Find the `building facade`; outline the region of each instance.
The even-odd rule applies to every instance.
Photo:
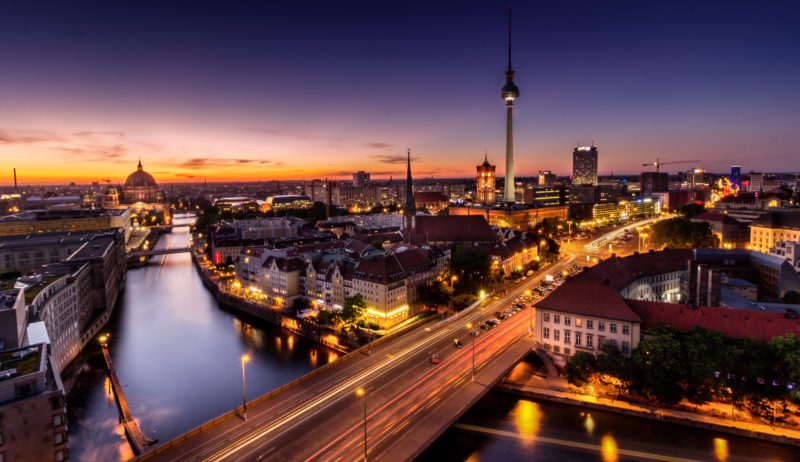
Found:
[[[598,185],[598,151],[597,146],[591,146],[579,146],[574,149],[573,154],[573,165],[572,184],[577,185]]]
[[[495,172],[496,166],[489,164],[487,155],[483,164],[477,166],[477,178],[475,203],[482,205],[493,205],[495,201],[496,188],[495,183]]]

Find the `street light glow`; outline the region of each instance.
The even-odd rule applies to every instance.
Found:
[[[365,393],[364,389],[362,388],[358,388],[356,391],[356,395],[359,396],[359,397],[364,395]]]

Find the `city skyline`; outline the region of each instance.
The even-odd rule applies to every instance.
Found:
[[[10,71],[0,76],[0,96],[6,109],[0,116],[0,184],[10,185],[15,167],[21,184],[123,181],[138,160],[162,182],[342,178],[364,169],[378,179],[403,176],[407,149],[413,149],[417,177],[470,177],[486,151],[492,164],[502,165],[504,112],[498,92],[506,65],[506,2],[476,5],[352,5],[347,8],[323,3],[301,11],[289,5],[142,5],[46,6],[15,5],[0,23],[0,42],[12,45],[0,51]],[[800,65],[792,58],[800,47],[800,40],[790,22],[797,7],[788,2],[758,9],[720,4],[658,6],[631,4],[514,5],[514,67],[525,97],[515,109],[515,166],[518,177],[535,176],[540,169],[568,176],[575,139],[598,139],[600,175],[639,173],[642,161],[704,159],[697,167],[723,172],[736,163],[745,171],[792,171],[793,129],[800,120],[794,109],[800,101],[792,80]]]

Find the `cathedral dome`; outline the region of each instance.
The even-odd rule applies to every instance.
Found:
[[[137,170],[128,176],[125,182],[125,187],[152,187],[157,189],[157,184],[153,176],[143,170],[141,162],[138,163]]]

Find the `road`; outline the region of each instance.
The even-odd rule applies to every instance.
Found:
[[[398,450],[393,445],[403,431],[408,432],[423,419],[452,404],[449,398],[472,385],[473,340],[476,370],[480,373],[491,359],[522,342],[533,342],[528,335],[532,308],[528,307],[491,330],[481,330],[481,335],[474,338],[467,332],[467,322],[475,325],[494,316],[494,311],[502,311],[526,290],[535,285],[547,274],[562,271],[568,264],[567,258],[519,283],[501,297],[492,299],[473,309],[375,346],[371,354],[348,360],[254,407],[248,407],[246,422],[236,418],[229,419],[152,457],[145,455],[141,459],[154,460],[254,461],[263,460],[356,460],[364,456],[364,398],[356,395],[357,388],[366,389],[368,457],[378,460],[385,452]],[[439,354],[440,363],[436,366],[430,361],[433,353]],[[462,340],[463,348],[455,348],[454,339]]]

